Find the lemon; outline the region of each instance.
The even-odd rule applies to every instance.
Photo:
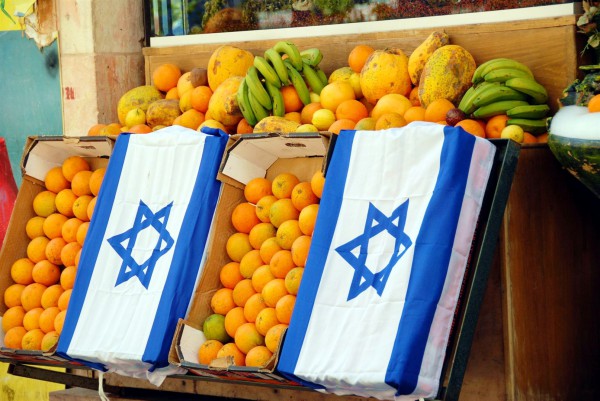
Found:
[[[319,103],[320,101],[320,95],[314,92],[310,92],[310,95],[311,103],[314,102]]]
[[[125,117],[125,125],[129,127],[131,127],[135,125],[144,124],[146,123],[146,115],[145,111],[141,108],[137,107],[139,108],[134,108],[128,111]]]
[[[501,138],[514,140],[515,142],[522,143],[524,140],[524,131],[520,126],[516,125],[507,125],[501,132]]]
[[[312,118],[312,123],[318,130],[322,131],[326,131],[333,123],[336,119],[335,114],[329,109],[324,108],[315,111]]]
[[[231,339],[227,333],[225,329],[225,317],[220,314],[212,314],[206,318],[203,324],[203,331],[205,336],[207,340],[216,340],[225,343]]]
[[[375,118],[369,117],[365,117],[357,122],[354,129],[357,130],[375,130],[376,122]]]
[[[296,132],[319,132],[318,128],[311,124],[301,124],[296,130]]]

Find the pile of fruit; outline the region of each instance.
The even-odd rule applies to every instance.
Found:
[[[11,267],[11,277],[14,283],[7,288],[2,296],[7,309],[2,318],[2,327],[4,334],[4,346],[15,349],[36,350],[48,351],[56,344],[62,329],[69,301],[74,284],[79,260],[89,224],[106,168],[92,169],[86,160],[78,156],[72,156],[65,159],[61,166],[51,168],[44,177],[45,189],[34,197],[32,207],[36,215],[27,221],[25,230],[29,241],[26,250],[26,256],[15,261]]]
[[[157,66],[153,71],[151,84],[134,88],[123,95],[118,104],[119,122],[95,125],[89,129],[88,135],[117,135],[121,132],[146,133],[171,125],[179,125],[198,130],[205,126],[220,128],[228,133],[329,131],[337,134],[344,129],[378,130],[403,126],[414,121],[426,121],[461,127],[472,134],[490,139],[504,137],[527,143],[547,141],[548,96],[544,87],[536,81],[533,72],[525,65],[514,59],[500,58],[489,60],[477,66],[473,57],[465,48],[451,43],[447,33],[434,31],[408,56],[399,48],[376,49],[366,44],[356,45],[348,54],[347,63],[327,75],[319,66],[324,54],[317,48],[300,49],[292,42],[280,41],[260,55],[229,45],[220,46],[212,53],[207,65],[184,72],[176,65],[168,63]]]
[[[225,251],[231,261],[223,266],[220,271],[221,288],[217,289],[211,299],[210,305],[213,313],[203,321],[203,330],[206,340],[200,347],[198,353],[199,363],[208,365],[216,358],[231,357],[237,366],[264,366],[278,348],[282,334],[290,322],[310,246],[324,183],[323,176],[320,171],[314,174],[310,182],[302,182],[292,173],[281,173],[271,181],[265,178],[255,178],[246,185],[244,191],[245,202],[238,204],[232,212],[231,221],[235,231],[227,240]]]

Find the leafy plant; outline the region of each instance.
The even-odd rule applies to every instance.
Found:
[[[579,18],[577,22],[578,32],[584,34],[588,37],[585,50],[589,47],[596,49],[600,46],[600,33],[598,29],[598,24],[600,21],[600,10],[598,7],[597,2],[589,1],[582,1],[584,12]]]

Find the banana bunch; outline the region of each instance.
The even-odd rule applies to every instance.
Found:
[[[249,69],[237,92],[237,102],[242,113],[247,122],[252,126],[262,119],[271,115],[283,117],[285,113],[284,100],[280,88],[292,83],[304,105],[311,103],[310,95],[311,91],[319,94],[327,82],[327,76],[318,66],[323,57],[319,49],[313,48],[300,51],[293,42],[279,41],[271,48],[265,51],[264,56],[255,56],[253,65]]]
[[[474,73],[472,80],[473,85],[466,91],[458,107],[466,114],[479,119],[487,118],[505,113],[509,118],[506,125],[520,125],[525,131],[535,134],[546,132],[546,117],[550,109],[547,104],[548,94],[544,86],[538,83],[530,69],[525,65],[515,60],[507,58],[497,58],[488,61],[478,66]]]

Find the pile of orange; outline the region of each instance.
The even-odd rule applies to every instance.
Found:
[[[227,339],[210,338],[200,346],[198,353],[200,363],[209,364],[215,358],[231,356],[237,366],[264,366],[278,348],[282,333],[289,325],[310,247],[325,178],[320,171],[312,176],[311,180],[302,182],[293,173],[278,174],[272,181],[265,178],[256,178],[247,183],[244,190],[245,202],[238,204],[232,212],[231,221],[235,231],[227,240],[225,251],[231,261],[223,266],[220,271],[221,288],[214,293],[210,303],[213,312],[224,317],[222,321]]]
[[[64,160],[62,165],[50,169],[45,176],[45,189],[35,196],[32,204],[35,215],[27,221],[25,230],[29,241],[26,250],[26,254],[11,265],[11,277],[14,283],[7,288],[3,295],[3,301],[8,309],[2,319],[2,329],[4,333],[4,344],[7,348],[48,351],[55,345],[61,332],[74,283],[81,251],[106,168],[92,169],[84,157],[72,156]]]

